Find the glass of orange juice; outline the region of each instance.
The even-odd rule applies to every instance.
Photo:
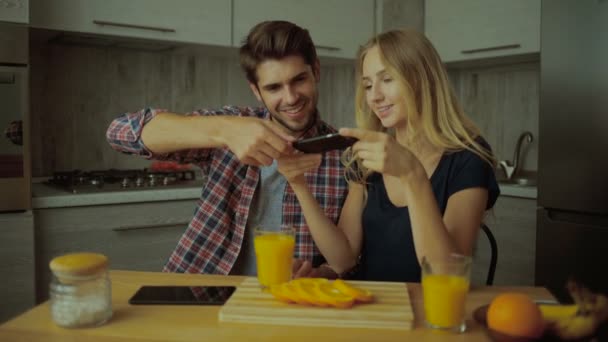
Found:
[[[469,290],[471,267],[472,262],[471,257],[457,254],[453,254],[444,258],[433,258],[431,259],[424,257],[422,261],[422,284],[424,309],[426,320],[426,324],[429,328],[457,332],[463,332],[466,330],[465,317],[465,306],[466,296]]]
[[[292,275],[292,266],[295,242],[295,231],[293,227],[283,227],[278,230],[274,230],[262,227],[255,227],[254,247],[256,256],[257,268],[257,274],[259,282],[263,288],[289,281]]]

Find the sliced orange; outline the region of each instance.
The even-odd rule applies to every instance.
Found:
[[[335,288],[332,284],[328,283],[323,283],[313,288],[314,293],[316,294],[319,300],[330,305],[334,307],[341,308],[350,308],[354,303],[354,298],[350,296],[346,295]]]
[[[288,303],[293,303],[296,301],[291,298],[290,294],[284,287],[285,284],[275,284],[277,285],[272,285],[270,288],[270,293],[277,299],[283,302]]]
[[[333,282],[333,286],[338,290],[348,296],[353,297],[356,301],[361,302],[368,303],[373,301],[373,297],[372,293],[368,290],[359,288],[351,285],[340,279],[338,279]]]
[[[329,306],[329,304],[322,301],[317,295],[315,289],[320,284],[324,284],[328,283],[327,279],[317,278],[301,278],[290,281],[290,282],[300,298],[306,301],[310,304],[318,306]]]
[[[282,291],[283,289],[285,295],[289,297],[293,302],[300,304],[311,304],[305,298],[301,297],[298,290],[294,284],[290,282],[287,282],[282,284]]]

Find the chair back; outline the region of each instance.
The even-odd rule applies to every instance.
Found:
[[[497,261],[497,253],[498,255],[497,247],[497,243],[495,238],[489,227],[483,222],[481,225],[482,230],[488,238],[490,244],[491,250],[491,256],[489,268],[486,281],[486,285],[492,285],[494,278],[496,269]]]

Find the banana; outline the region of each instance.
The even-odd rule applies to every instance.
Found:
[[[538,305],[541,311],[549,329],[553,334],[565,340],[576,339],[592,336],[599,325],[608,319],[608,297],[602,294],[597,294],[592,292],[583,286],[573,281],[569,281],[567,287],[576,304],[569,305]]]
[[[550,323],[573,316],[578,312],[579,306],[576,304],[563,305],[545,304],[539,304],[538,306],[541,312],[544,319],[547,323]]]
[[[555,334],[562,339],[568,340],[569,339],[577,339],[593,335],[599,323],[597,317],[592,315],[582,316],[581,314],[560,319],[554,322],[551,328]]]

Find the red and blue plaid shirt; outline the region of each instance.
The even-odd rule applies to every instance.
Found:
[[[19,120],[18,121],[14,121],[10,123],[4,132],[5,135],[13,144],[18,145],[23,145],[23,127],[22,122],[23,121]]]
[[[260,179],[260,167],[245,165],[227,148],[195,149],[165,154],[155,154],[145,147],[141,140],[143,126],[162,110],[146,109],[138,112],[127,113],[115,119],[108,128],[107,139],[112,148],[125,153],[140,155],[150,159],[170,160],[198,165],[208,177],[196,208],[193,218],[165,266],[163,271],[174,272],[220,274],[228,274],[233,266],[241,249],[253,196]],[[324,153],[322,162],[319,168],[305,174],[308,187],[329,219],[337,223],[348,189],[340,159],[341,151],[335,150]],[[294,257],[309,260],[319,260],[320,254],[313,241],[296,196],[288,183],[283,196],[282,226],[294,226],[296,230],[296,243]],[[185,115],[229,115],[254,117],[269,119],[269,112],[264,108],[258,108],[226,106],[219,110],[199,110]],[[309,137],[336,132],[328,124],[317,118],[317,123],[302,137]]]

